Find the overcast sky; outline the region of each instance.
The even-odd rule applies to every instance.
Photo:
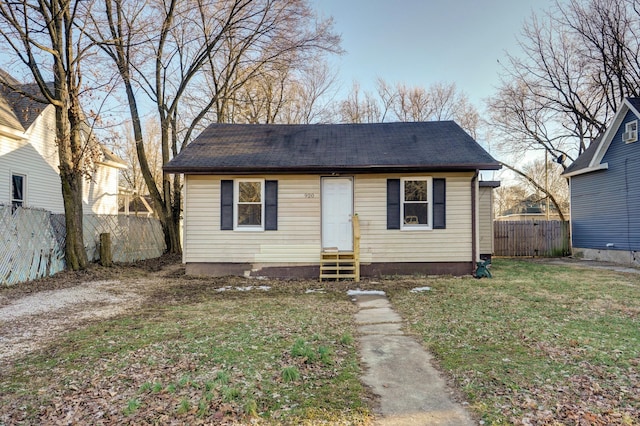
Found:
[[[342,35],[342,46],[347,52],[341,57],[332,62],[339,71],[339,78],[343,93],[350,89],[354,80],[358,81],[363,89],[373,90],[376,78],[381,77],[390,84],[403,83],[412,86],[427,87],[436,82],[455,83],[459,90],[464,91],[479,109],[483,109],[482,100],[492,94],[499,80],[499,60],[504,60],[506,51],[517,53],[516,36],[520,34],[523,23],[534,12],[538,13],[553,6],[554,0],[311,0],[317,11],[323,16],[333,16],[335,21],[335,31]]]

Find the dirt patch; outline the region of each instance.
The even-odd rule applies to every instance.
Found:
[[[50,277],[14,286],[0,289],[0,362],[9,364],[12,359],[23,355],[49,343],[60,333],[79,328],[89,322],[113,317],[140,307],[151,297],[158,292],[158,287],[163,286],[165,276],[184,276],[184,268],[176,256],[163,256],[163,257],[131,264],[120,264],[110,268],[105,268],[93,263],[84,271],[75,272],[65,271]]]
[[[50,277],[10,287],[0,287],[0,362],[7,364],[13,359],[42,347],[54,340],[60,333],[77,329],[91,322],[114,317],[153,305],[171,305],[197,300],[219,290],[241,288],[251,285],[270,287],[269,293],[301,294],[312,290],[345,292],[349,289],[388,289],[390,281],[380,280],[365,280],[359,283],[345,281],[320,283],[308,280],[288,280],[248,279],[241,277],[209,277],[187,276],[179,256],[166,255],[159,258],[128,264],[117,264],[108,268],[93,263],[84,271],[65,271]],[[423,283],[423,279],[393,280],[393,288],[411,288]],[[220,297],[234,298],[233,292],[219,291]]]
[[[328,282],[322,283],[306,280],[278,280],[248,279],[241,277],[207,277],[187,276],[179,256],[166,255],[159,258],[128,264],[117,264],[108,268],[92,263],[86,270],[77,272],[65,271],[50,277],[10,287],[0,287],[0,364],[10,365],[13,359],[43,347],[52,341],[61,333],[77,329],[91,322],[114,317],[153,305],[171,305],[197,300],[221,289],[243,288],[249,285],[270,287],[270,293],[303,294],[310,289],[318,288],[345,292],[350,288],[377,288],[382,284],[377,281],[365,281],[360,283],[344,282]],[[233,292],[219,291],[220,297],[234,298]]]

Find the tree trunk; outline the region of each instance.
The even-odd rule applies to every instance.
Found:
[[[140,169],[152,200],[153,207],[155,210],[161,223],[167,248],[167,252],[180,254],[182,252],[179,235],[179,208],[177,216],[173,213],[173,209],[167,208],[167,204],[171,207],[170,195],[170,191],[165,191],[165,198],[169,192],[169,198],[165,200],[160,192],[159,192],[146,156],[146,152],[144,146],[142,128],[138,108],[133,89],[125,62],[118,66],[125,85],[134,134],[137,155]]]
[[[56,106],[56,120],[58,144],[58,150],[60,165],[60,175],[64,205],[66,233],[65,248],[65,258],[68,269],[75,270],[85,269],[88,263],[86,252],[84,247],[83,228],[82,183],[81,171],[74,164],[71,146],[71,135],[68,109]]]

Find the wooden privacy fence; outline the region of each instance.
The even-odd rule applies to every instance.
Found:
[[[547,257],[564,256],[570,254],[570,226],[568,221],[552,220],[548,221],[494,221],[494,256],[534,256]]]
[[[10,285],[51,275],[65,269],[64,253],[65,235],[65,224],[64,215],[51,213],[42,209],[20,208],[13,211],[11,205],[0,205],[0,285]],[[84,215],[83,228],[85,250],[90,261],[99,260],[100,234],[109,232],[112,245],[112,260],[120,262],[127,262],[158,257],[165,251],[164,235],[158,219],[128,216],[106,215]]]

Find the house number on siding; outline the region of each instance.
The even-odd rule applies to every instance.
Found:
[[[315,198],[315,194],[313,193],[306,193],[305,192],[304,197],[308,199]]]

